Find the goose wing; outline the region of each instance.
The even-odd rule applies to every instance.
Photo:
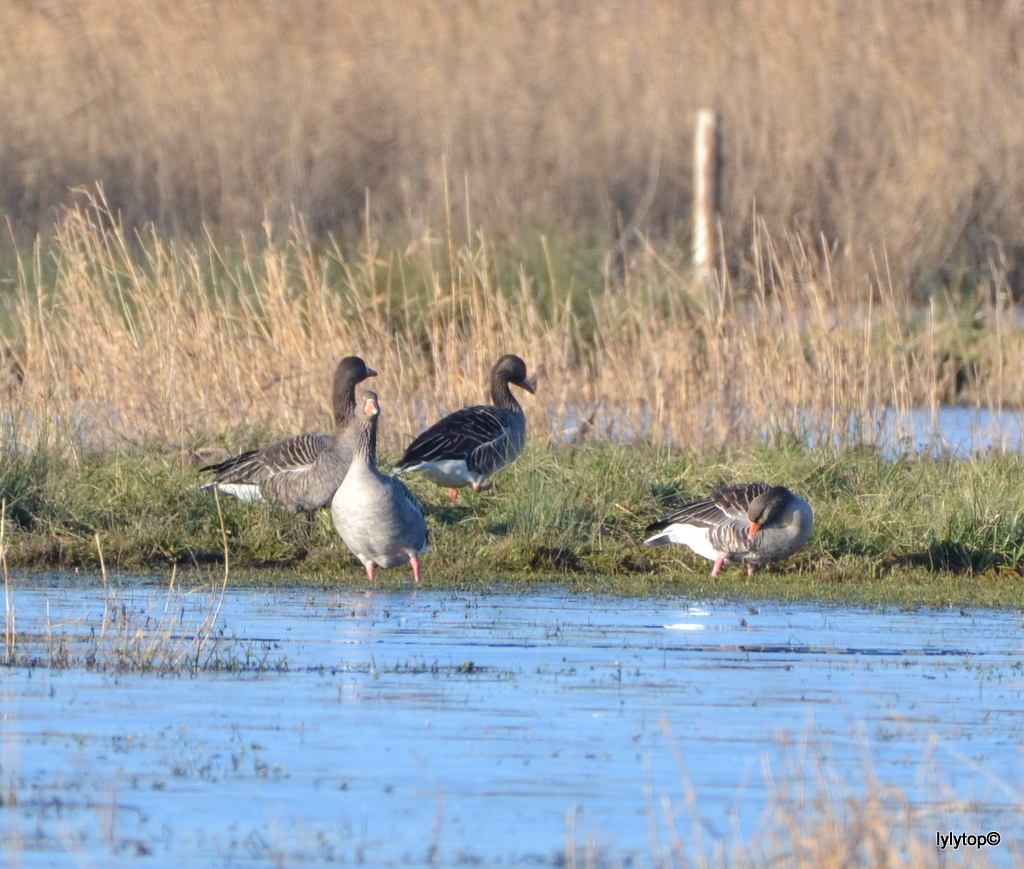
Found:
[[[704,498],[685,503],[646,528],[647,533],[659,532],[672,525],[681,524],[704,528],[712,528],[730,524],[737,520],[741,523],[749,524],[747,510],[754,499],[768,491],[771,487],[764,483],[743,483],[723,488]]]
[[[716,491],[711,498],[721,513],[731,519],[738,519],[747,520],[750,506],[759,497],[770,491],[772,487],[766,483],[760,482],[752,482],[733,485]]]
[[[213,471],[217,482],[264,484],[282,474],[299,474],[308,472],[318,459],[331,445],[332,441],[329,435],[317,433],[303,433],[263,447],[245,452],[217,464],[206,466],[200,471]]]
[[[420,504],[406,484],[397,478],[393,476],[386,478],[401,506],[399,510],[408,517],[405,521],[411,526],[422,526],[422,543],[420,547],[421,551],[430,546],[430,535]]]
[[[423,462],[435,462],[447,460],[464,460],[471,466],[492,453],[504,454],[511,437],[511,422],[509,412],[495,406],[481,405],[461,409],[443,418],[418,436],[409,446],[396,468],[404,469]]]

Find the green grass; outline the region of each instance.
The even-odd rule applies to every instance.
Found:
[[[466,490],[453,505],[445,491],[413,476],[408,480],[427,512],[435,548],[423,557],[426,586],[466,590],[519,589],[555,582],[577,592],[791,600],[900,605],[1024,607],[1024,460],[1012,454],[965,460],[916,456],[890,459],[867,449],[840,453],[783,442],[739,455],[702,456],[635,445],[585,444],[578,448],[531,445],[516,465],[499,476],[497,490],[478,494]],[[73,457],[10,447],[0,451],[0,494],[6,502],[6,561],[11,569],[99,569],[101,551],[106,569],[131,572],[194,571],[197,575],[222,573],[226,536],[231,584],[306,584],[319,587],[365,586],[364,571],[339,541],[326,510],[309,522],[270,505],[221,500],[224,533],[212,493],[199,491],[200,475],[178,455],[136,450]],[[710,564],[681,547],[643,548],[644,526],[674,504],[726,483],[756,479],[783,482],[809,499],[815,510],[815,531],[808,546],[789,560],[749,577],[741,566],[727,567],[717,579],[710,578]],[[379,571],[380,588],[409,585],[409,570]]]

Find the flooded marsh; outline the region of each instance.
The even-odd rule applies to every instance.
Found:
[[[422,590],[354,593],[236,590],[174,594],[140,580],[113,593],[93,584],[69,586],[37,576],[18,578],[9,591],[18,634],[0,671],[0,843],[8,866],[101,865],[280,866],[358,863],[409,866],[678,865],[716,859],[764,836],[785,800],[819,804],[886,788],[895,805],[912,806],[908,845],[937,857],[936,832],[999,832],[1002,842],[983,851],[943,853],[948,865],[1011,865],[1021,857],[1022,629],[1019,615],[1003,611],[906,611],[537,593],[472,595]],[[112,628],[98,641],[113,607],[134,633],[164,631],[172,646],[194,648],[194,637],[208,631],[200,662],[147,670],[121,654]],[[205,618],[217,606],[217,625]]]

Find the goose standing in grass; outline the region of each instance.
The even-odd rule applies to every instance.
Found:
[[[711,576],[716,577],[725,563],[746,562],[749,575],[753,575],[758,566],[788,557],[806,544],[812,532],[813,516],[810,504],[784,487],[754,482],[735,485],[720,489],[708,497],[687,503],[645,529],[650,536],[643,543],[648,546],[675,544],[686,545],[697,554],[714,562]]]
[[[215,472],[215,480],[202,488],[213,488],[248,501],[273,500],[293,511],[312,512],[331,503],[331,499],[346,475],[352,456],[351,448],[346,445],[344,434],[355,409],[355,389],[358,383],[377,374],[360,357],[350,356],[339,361],[334,375],[332,399],[334,428],[331,433],[304,433],[246,452],[199,470]]]
[[[429,535],[427,525],[419,504],[403,482],[378,470],[376,462],[377,427],[380,410],[376,393],[367,390],[360,397],[361,407],[356,410],[346,436],[352,459],[348,472],[333,497],[331,511],[335,526],[344,543],[362,563],[371,582],[375,579],[375,567],[389,568],[410,562],[417,584],[422,577],[418,554],[429,548]]]
[[[536,388],[528,377],[525,362],[517,355],[507,354],[497,360],[490,373],[490,393],[493,404],[466,407],[447,415],[419,435],[408,447],[395,469],[399,473],[418,471],[433,483],[447,488],[452,502],[456,501],[459,488],[470,485],[476,493],[494,484],[483,485],[486,479],[515,460],[523,449],[526,433],[526,415],[508,386],[514,384],[533,394]]]

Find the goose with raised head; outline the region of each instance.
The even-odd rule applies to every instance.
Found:
[[[351,460],[351,451],[345,442],[344,434],[356,408],[355,391],[357,384],[378,373],[368,367],[360,357],[350,356],[342,359],[337,365],[333,379],[332,400],[334,427],[331,433],[302,433],[202,468],[215,473],[214,481],[203,486],[246,500],[272,500],[291,510],[312,512],[328,505],[344,478]]]
[[[686,503],[645,529],[650,536],[643,543],[648,546],[679,544],[687,546],[697,554],[714,562],[710,576],[717,576],[724,564],[741,562],[747,565],[748,574],[753,575],[757,567],[792,555],[807,543],[813,529],[813,512],[808,502],[785,487],[753,482],[725,487],[704,498]]]
[[[468,485],[478,492],[493,485],[484,481],[514,461],[522,451],[526,435],[526,420],[524,411],[508,386],[513,384],[533,394],[536,386],[528,377],[525,362],[517,355],[507,354],[497,360],[490,373],[490,392],[492,404],[466,407],[445,416],[414,439],[396,466],[397,473],[420,472],[430,481],[447,488],[452,502],[457,499],[458,489]]]
[[[420,506],[406,485],[398,478],[384,474],[377,468],[376,457],[377,430],[380,407],[376,393],[367,390],[360,395],[360,403],[345,436],[352,453],[352,460],[345,478],[333,496],[331,510],[334,524],[344,543],[363,564],[370,582],[374,581],[376,567],[389,568],[410,562],[416,583],[421,579],[420,553],[428,549],[430,544],[428,528]]]

